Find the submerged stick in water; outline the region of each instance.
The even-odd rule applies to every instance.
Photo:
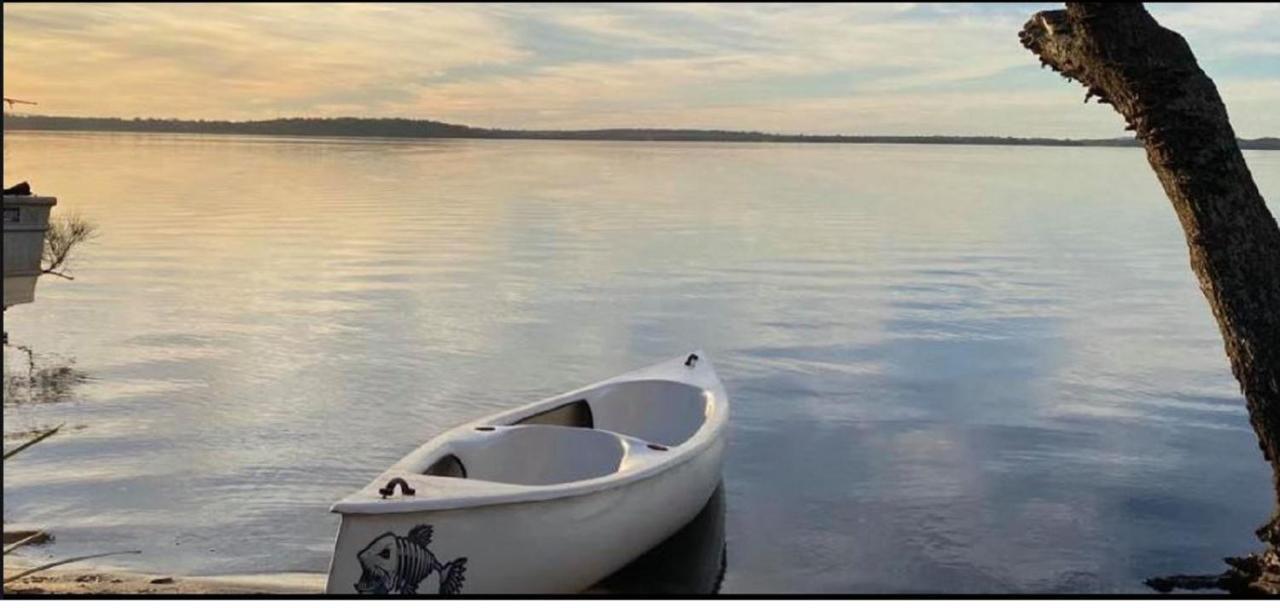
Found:
[[[11,457],[33,445],[51,436],[60,430],[65,425],[61,424],[52,429],[43,433],[23,444],[3,454],[3,460],[6,460]]]

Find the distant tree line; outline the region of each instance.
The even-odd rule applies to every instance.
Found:
[[[778,134],[750,131],[677,129],[517,130],[481,128],[429,120],[394,118],[289,118],[255,121],[220,121],[141,118],[126,119],[27,115],[4,115],[5,130],[25,130],[189,133],[250,135],[409,138],[531,139],[540,140],[663,141],[814,143],[1005,145],[1138,147],[1140,143],[1133,138],[1085,139],[1022,138],[983,136],[869,136]],[[1269,137],[1254,139],[1239,139],[1240,147],[1247,149],[1280,149],[1280,138]]]

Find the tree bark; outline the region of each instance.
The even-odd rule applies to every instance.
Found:
[[[1093,97],[1116,108],[1144,146],[1150,164],[1168,196],[1184,230],[1192,268],[1221,331],[1232,371],[1245,397],[1250,418],[1265,458],[1270,462],[1277,507],[1270,520],[1256,531],[1260,539],[1274,547],[1280,543],[1280,230],[1258,190],[1241,154],[1225,107],[1212,80],[1200,69],[1188,44],[1179,34],[1160,26],[1140,4],[1068,3],[1066,10],[1042,11],[1031,17],[1020,33],[1021,43],[1049,67],[1088,88],[1085,101]]]

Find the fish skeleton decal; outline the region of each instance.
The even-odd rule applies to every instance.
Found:
[[[461,558],[442,564],[428,548],[434,530],[431,525],[417,525],[404,538],[389,532],[374,539],[357,556],[363,573],[354,588],[358,594],[381,594],[416,595],[420,583],[435,571],[439,573],[440,584],[438,592],[442,595],[453,595],[461,593],[467,558]]]

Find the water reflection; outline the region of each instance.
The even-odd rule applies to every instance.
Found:
[[[1271,510],[1269,477],[1213,323],[1186,263],[1186,242],[1140,150],[939,146],[834,146],[578,142],[408,141],[8,132],[4,143],[18,150],[3,167],[101,224],[104,236],[85,252],[78,280],[48,285],[37,304],[8,310],[5,328],[40,352],[72,352],[93,381],[76,386],[74,400],[5,409],[6,429],[85,423],[89,428],[30,451],[4,475],[4,516],[65,531],[48,549],[59,558],[137,542],[147,553],[103,563],[182,575],[326,570],[335,529],[326,507],[429,439],[459,424],[698,347],[709,352],[734,402],[725,467],[725,538],[735,552],[722,584],[724,593],[1045,592],[1142,592],[1149,576],[1216,568],[1216,559],[1255,548],[1250,528]],[[1247,157],[1263,194],[1280,192],[1280,152],[1249,151]]]
[[[705,595],[718,594],[727,564],[727,546],[725,534],[725,506],[724,487],[722,482],[703,508],[693,520],[667,540],[599,583],[587,592],[618,595]]]
[[[4,347],[4,363],[3,390],[5,406],[64,402],[73,399],[77,387],[89,379],[88,375],[75,367],[75,359],[54,354],[38,354],[29,346],[5,342]]]

